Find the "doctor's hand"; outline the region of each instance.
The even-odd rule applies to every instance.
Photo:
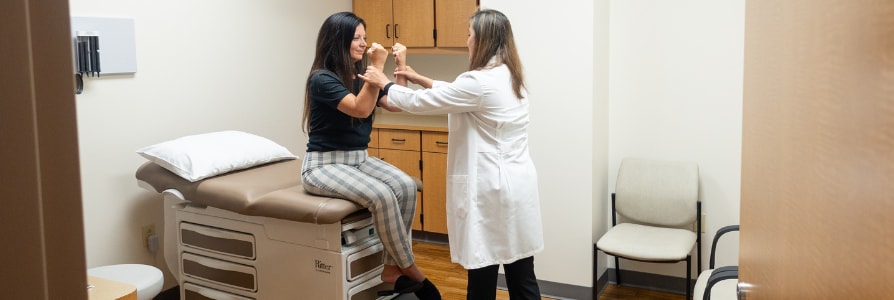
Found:
[[[368,84],[372,85],[381,90],[387,84],[392,81],[379,69],[374,66],[370,65],[364,74],[358,74],[357,76],[363,80]]]
[[[374,42],[367,51],[367,54],[369,58],[371,65],[376,67],[380,69],[384,66],[385,62],[387,59],[387,52],[382,45]]]
[[[406,78],[409,82],[423,86],[425,88],[431,88],[432,84],[432,80],[415,72],[410,66],[404,66],[403,68],[399,67],[394,71],[394,77],[401,77]]]

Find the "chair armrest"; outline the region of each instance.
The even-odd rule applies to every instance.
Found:
[[[713,239],[711,248],[709,264],[709,269],[714,269],[715,263],[715,254],[717,245],[720,238],[725,234],[734,231],[739,231],[739,225],[728,225],[718,230]]]
[[[713,270],[707,282],[703,296],[703,300],[710,300],[711,292],[714,285],[722,281],[732,279],[738,279],[738,266],[725,266]]]

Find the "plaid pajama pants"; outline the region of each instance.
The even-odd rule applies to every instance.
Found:
[[[411,240],[411,229],[416,207],[416,185],[414,179],[394,166],[375,157],[369,157],[366,150],[307,152],[304,159],[301,176],[304,189],[312,194],[323,196],[350,200],[368,209],[372,214],[375,228],[386,251],[383,263],[403,268],[408,267],[414,263]]]

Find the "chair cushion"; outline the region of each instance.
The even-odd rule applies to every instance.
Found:
[[[597,241],[597,248],[609,254],[630,259],[645,261],[680,261],[685,259],[694,246],[697,238],[694,232],[682,229],[654,227],[628,223],[622,223],[613,227]]]
[[[736,300],[737,298],[736,290],[737,280],[730,279],[728,280],[724,280],[717,283],[713,286],[711,293],[711,300]],[[710,277],[713,269],[708,269],[699,274],[698,278],[694,287],[693,300],[699,300],[703,299],[708,280]]]

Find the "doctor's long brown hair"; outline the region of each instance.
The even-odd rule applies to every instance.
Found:
[[[496,62],[506,64],[512,77],[512,84],[515,95],[520,99],[524,97],[522,92],[526,87],[524,79],[523,68],[516,47],[510,22],[504,14],[498,11],[490,9],[484,9],[476,12],[470,19],[471,27],[475,35],[473,49],[471,49],[469,70],[479,70],[487,67],[492,57],[496,57]]]
[[[351,12],[339,12],[328,17],[321,26],[316,43],[314,60],[305,85],[305,98],[303,120],[303,126],[304,132],[310,132],[310,79],[317,70],[328,70],[336,74],[349,91],[355,93],[355,85],[354,75],[361,70],[365,70],[363,61],[353,62],[350,53],[350,48],[357,26],[362,25],[366,27],[365,21]]]

